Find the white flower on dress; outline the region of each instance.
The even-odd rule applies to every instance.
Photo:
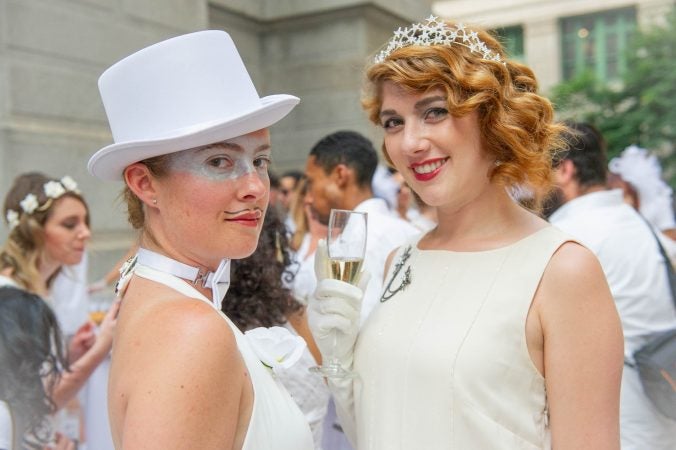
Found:
[[[67,189],[65,190],[77,192],[77,184],[73,178],[67,175],[60,179],[61,184]]]
[[[245,332],[245,335],[254,351],[263,364],[275,373],[289,368],[295,364],[301,357],[306,346],[306,342],[299,336],[294,335],[286,328],[277,326],[269,328],[263,327],[256,328]]]
[[[50,181],[45,184],[43,188],[46,195],[50,198],[55,199],[59,197],[64,194],[66,190],[59,181]]]
[[[9,226],[10,231],[11,230],[17,226],[18,226],[19,222],[19,214],[18,212],[11,209],[8,209],[7,213],[6,214],[6,219]]]
[[[31,214],[38,208],[39,204],[36,195],[29,193],[20,203],[21,208],[22,206],[23,211],[27,213],[27,214]]]

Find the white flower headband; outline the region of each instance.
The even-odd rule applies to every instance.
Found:
[[[487,45],[478,38],[478,33],[467,29],[460,23],[455,27],[451,27],[434,15],[430,15],[425,22],[412,24],[410,28],[397,29],[385,48],[374,57],[374,63],[382,63],[394,50],[413,45],[423,46],[442,45],[459,45],[469,48],[471,52],[479,55],[486,60],[504,63],[499,54],[489,49]]]
[[[51,180],[44,184],[43,188],[44,192],[48,199],[43,205],[39,205],[38,198],[35,194],[31,193],[27,194],[25,198],[20,202],[20,206],[23,213],[31,215],[36,211],[44,211],[50,207],[53,201],[68,192],[73,192],[79,194],[80,192],[77,188],[77,183],[69,176],[65,176],[58,181]],[[8,208],[6,215],[6,219],[10,229],[11,230],[18,226],[21,213]]]

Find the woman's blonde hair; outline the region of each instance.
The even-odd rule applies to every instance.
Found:
[[[522,64],[512,61],[494,61],[483,59],[481,53],[475,53],[465,46],[456,44],[422,46],[414,45],[394,49],[382,62],[373,64],[367,69],[362,104],[373,123],[380,125],[380,116],[383,83],[389,81],[413,93],[422,93],[435,88],[441,88],[446,91],[449,113],[458,118],[477,110],[484,149],[495,157],[497,165],[491,176],[491,180],[509,187],[520,185],[529,187],[539,196],[537,205],[551,188],[552,160],[555,151],[562,147],[561,135],[566,127],[553,121],[554,113],[551,103],[537,92],[537,82],[531,69]],[[486,31],[477,29],[478,37],[495,53],[505,55],[502,47],[498,41]],[[386,149],[383,144],[384,155],[390,161]]]
[[[42,281],[39,269],[40,263],[44,258],[45,236],[44,226],[53,213],[54,208],[64,197],[69,197],[79,200],[84,206],[87,211],[86,222],[89,226],[89,212],[87,204],[79,192],[68,190],[56,199],[48,197],[44,190],[44,185],[51,181],[56,182],[60,181],[37,172],[31,172],[17,176],[4,200],[3,214],[6,219],[9,210],[19,212],[18,223],[10,231],[7,239],[0,251],[0,270],[10,269],[12,279],[29,292],[44,294],[40,290]],[[20,203],[30,194],[35,194],[39,207],[30,213],[25,213]],[[47,280],[46,287],[49,288],[58,271]]]

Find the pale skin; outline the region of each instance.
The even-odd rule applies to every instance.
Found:
[[[41,285],[36,293],[44,297],[49,295],[47,281],[64,265],[72,265],[80,262],[86,245],[91,236],[87,221],[87,209],[79,199],[67,196],[63,196],[55,201],[51,208],[50,215],[44,225],[44,248],[38,263],[38,269],[41,275]],[[80,327],[69,343],[68,356],[71,370],[62,372],[51,393],[51,398],[58,410],[74,398],[93,372],[108,354],[112,344],[112,336],[115,325],[115,317],[118,305],[114,302],[97,331],[94,323],[88,322]],[[11,268],[7,268],[0,273],[12,279]]]
[[[566,242],[555,253],[549,263],[534,297],[525,325],[526,342],[533,364],[546,381],[553,449],[619,449],[619,393],[623,359],[623,342],[620,321],[602,270],[596,258],[589,250],[574,242]],[[437,208],[439,225],[419,242],[419,248],[459,251],[479,251],[503,247],[532,234],[549,225],[513,202],[503,188],[488,179],[496,159],[482,148],[477,112],[457,119],[448,113],[444,91],[436,88],[420,95],[407,92],[386,81],[382,87],[381,123],[385,130],[385,145],[394,165],[425,202]],[[415,172],[425,164],[439,171],[431,178]]]
[[[252,384],[230,328],[223,318],[207,303],[184,295],[160,283],[134,276],[128,285],[118,319],[109,384],[109,412],[115,448],[134,449],[240,449],[244,443],[253,407],[254,396]],[[183,153],[174,167],[165,177],[156,179],[142,163],[131,164],[125,171],[125,182],[146,206],[146,229],[152,232],[154,242],[143,235],[141,246],[188,264],[213,271],[224,257],[243,258],[255,250],[269,194],[267,172],[270,150],[267,129],[229,140],[204,152]],[[204,296],[211,299],[211,290],[196,286]]]

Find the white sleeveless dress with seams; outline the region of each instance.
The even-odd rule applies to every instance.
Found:
[[[242,450],[310,450],[314,449],[312,436],[308,423],[291,397],[280,383],[265,368],[250,346],[244,334],[231,322],[229,318],[215,307],[211,301],[183,280],[177,277],[138,263],[133,270],[137,276],[157,282],[169,287],[188,297],[208,303],[220,314],[234,333],[238,347],[249,373],[254,393],[254,403],[250,421]]]
[[[393,450],[419,448],[428,450],[503,449],[550,449],[545,381],[532,362],[526,343],[525,323],[532,300],[547,265],[557,249],[572,238],[550,225],[506,247],[486,251],[464,252],[418,249],[416,238],[398,250],[386,279],[390,282],[398,262],[405,261],[389,287],[390,298],[376,307],[362,329],[355,350],[354,369],[361,376],[354,381],[353,402],[356,416],[358,449]],[[407,268],[411,268],[408,282],[404,279]]]

